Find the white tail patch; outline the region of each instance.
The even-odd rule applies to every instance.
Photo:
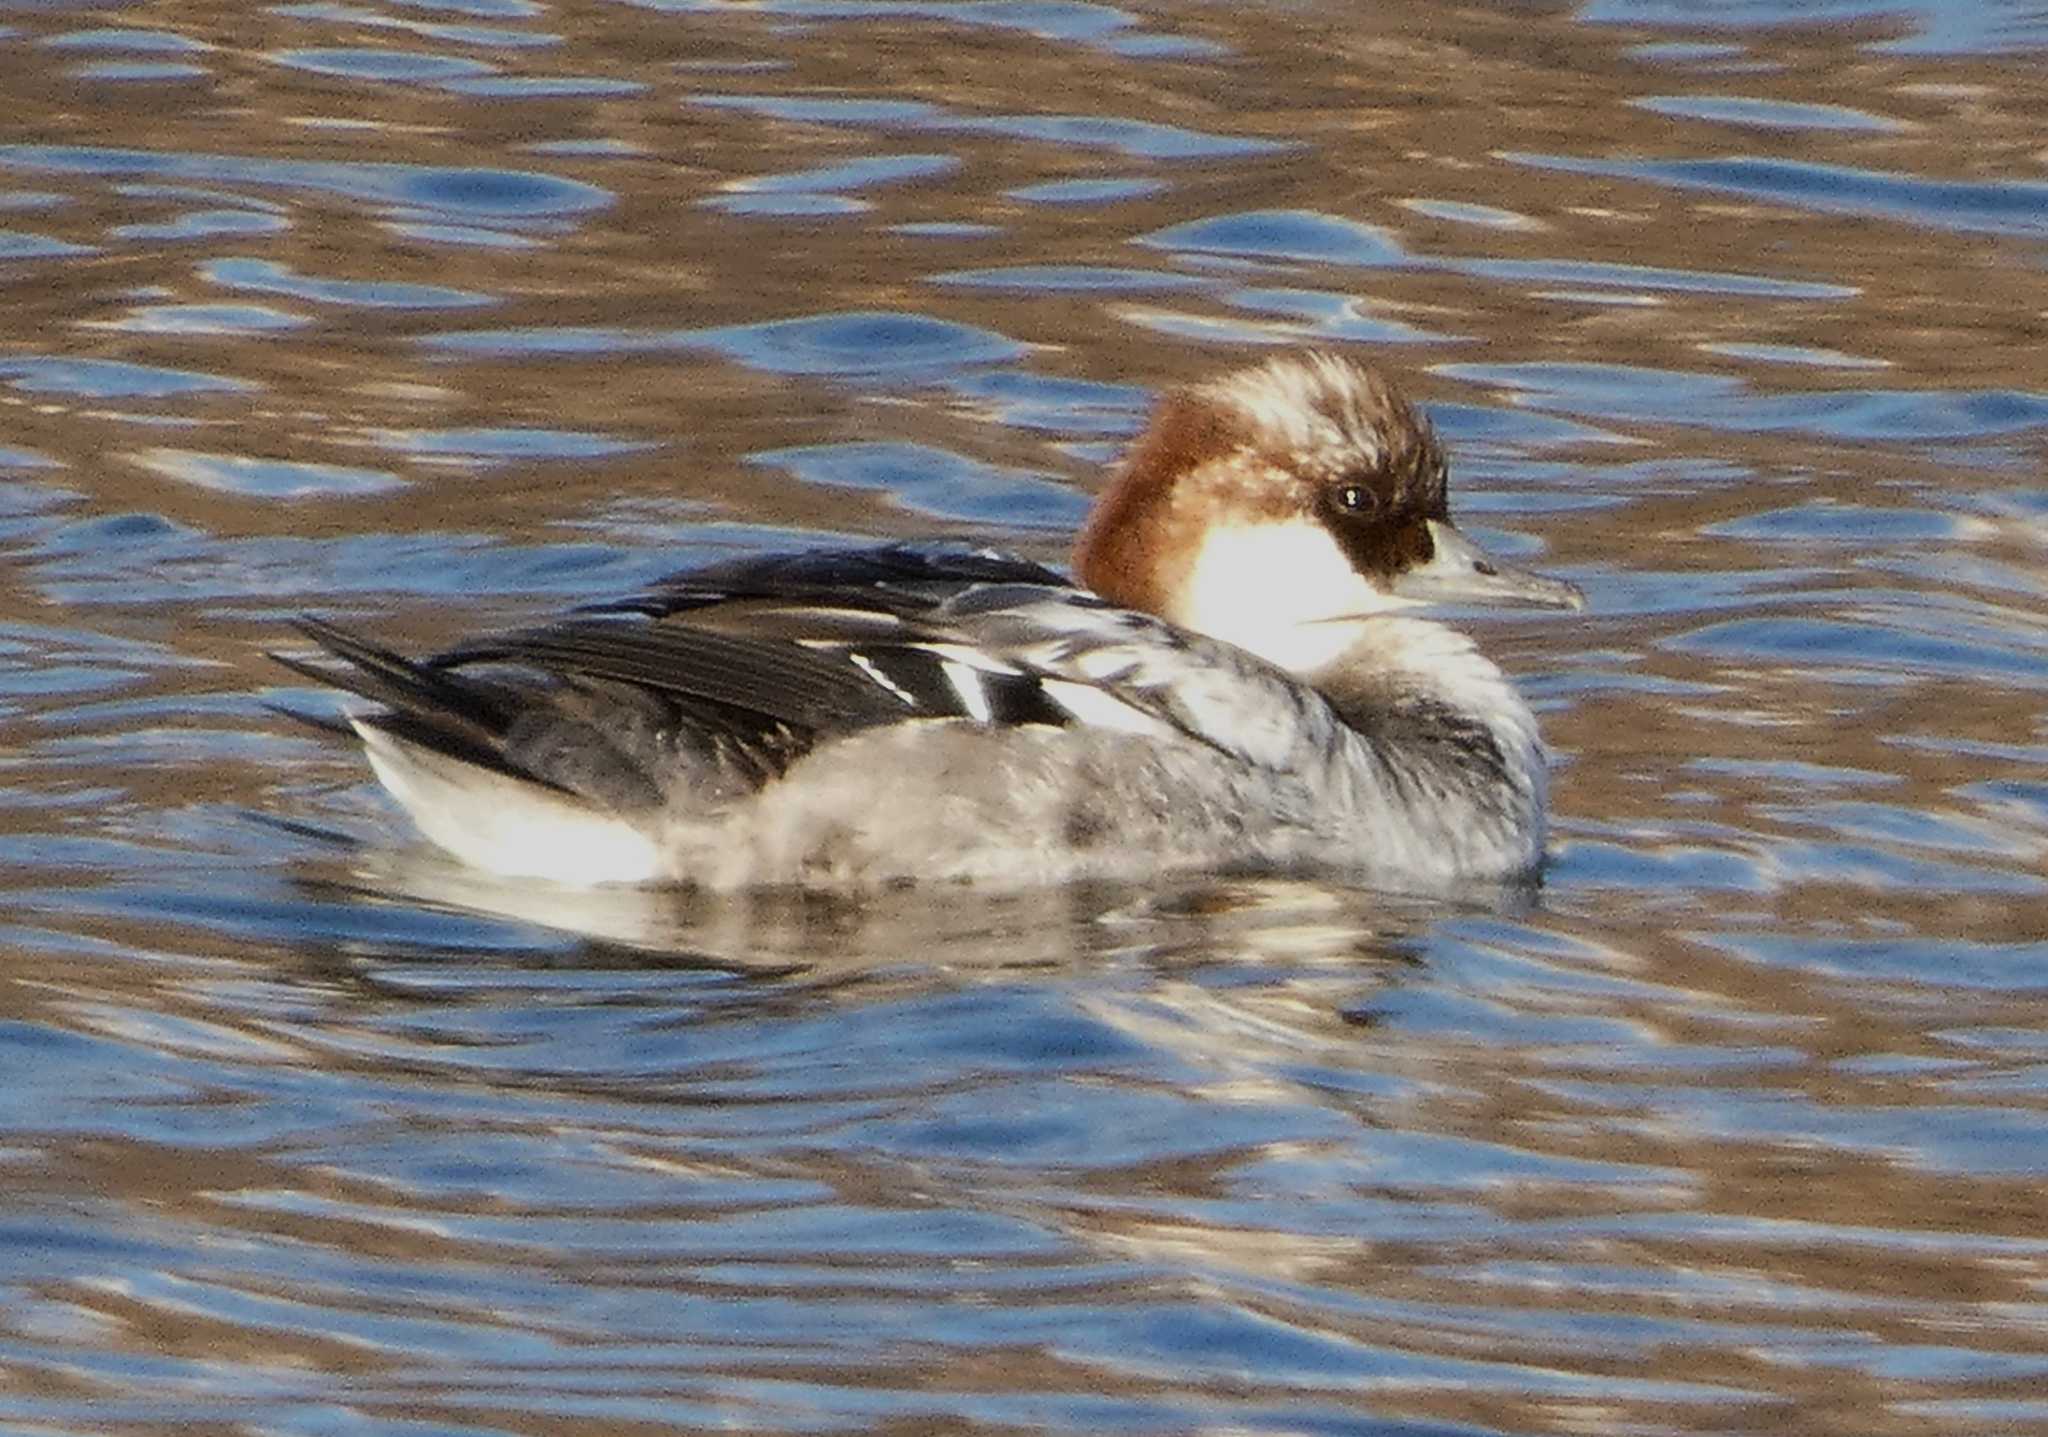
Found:
[[[469,866],[508,877],[540,878],[571,885],[648,882],[667,877],[653,836],[626,818],[603,811],[572,796],[463,761],[401,739],[363,720],[350,720],[364,743],[368,762],[382,784],[406,810],[425,837]]]

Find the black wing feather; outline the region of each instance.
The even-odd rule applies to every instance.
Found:
[[[342,666],[328,666],[273,652],[269,657],[298,674],[371,700],[402,713],[430,713],[470,745],[490,746],[509,720],[505,695],[493,686],[439,671],[431,662],[419,663],[340,627],[309,616],[299,616],[292,624],[331,656],[342,661]]]
[[[973,594],[990,606],[1077,593],[1066,579],[1036,563],[959,544],[903,544],[732,560],[679,574],[639,596],[583,610],[585,616],[474,640],[418,661],[324,621],[302,618],[297,627],[337,663],[273,654],[288,669],[384,706],[367,720],[417,743],[571,791],[653,802],[669,783],[753,787],[772,779],[823,738],[912,717],[976,717],[997,725],[1070,722],[1031,667],[962,662],[958,648],[973,646],[945,615],[951,605]]]
[[[1026,670],[950,664],[946,654],[913,642],[850,644],[843,649],[848,659],[872,674],[877,682],[903,695],[910,713],[923,717],[953,717],[973,714],[994,725],[1069,723],[1070,715],[1046,697],[1040,675]],[[971,687],[980,702],[971,704],[961,690]]]
[[[1072,583],[1057,572],[1021,557],[959,543],[936,542],[818,550],[745,557],[694,568],[663,579],[642,594],[590,607],[589,612],[630,612],[660,617],[742,599],[769,599],[801,603],[816,602],[849,609],[868,607],[889,614],[914,614],[937,606],[966,586],[991,583],[1070,588]]]
[[[479,663],[522,663],[558,677],[601,680],[727,705],[814,731],[866,725],[904,717],[908,706],[841,656],[812,650],[794,642],[737,637],[684,624],[635,624],[595,619],[570,621],[475,641],[445,652],[429,662],[439,670]]]

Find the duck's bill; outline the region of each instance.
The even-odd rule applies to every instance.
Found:
[[[1404,599],[1431,604],[1518,604],[1577,610],[1585,607],[1585,598],[1578,586],[1508,564],[1485,551],[1448,522],[1430,521],[1428,526],[1434,551],[1429,561],[1409,569],[1392,581],[1392,593]]]

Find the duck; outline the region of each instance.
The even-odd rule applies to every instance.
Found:
[[[1451,521],[1446,457],[1431,425],[1378,370],[1346,354],[1290,353],[1164,394],[1096,500],[1073,545],[1070,575],[998,550],[953,540],[823,548],[715,561],[544,623],[485,634],[418,658],[314,616],[295,624],[318,651],[271,655],[296,674],[370,702],[327,725],[358,740],[375,776],[428,842],[472,869],[558,884],[855,890],[925,882],[1010,887],[1152,879],[1174,873],[1313,874],[1408,891],[1533,879],[1545,858],[1549,763],[1532,710],[1513,683],[1440,609],[1490,603],[1581,609],[1579,588],[1493,557]]]

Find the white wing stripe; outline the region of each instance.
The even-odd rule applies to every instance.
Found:
[[[907,707],[916,708],[917,700],[913,694],[888,676],[867,655],[849,650],[845,656],[869,678],[901,701]]]
[[[993,711],[983,684],[981,670],[970,664],[950,658],[942,660],[941,667],[968,716],[981,723],[989,723],[993,717]]]
[[[1173,727],[1154,715],[1132,706],[1103,689],[1081,683],[1047,678],[1041,681],[1042,692],[1073,718],[1087,726],[1154,737],[1165,737],[1173,733]]]

